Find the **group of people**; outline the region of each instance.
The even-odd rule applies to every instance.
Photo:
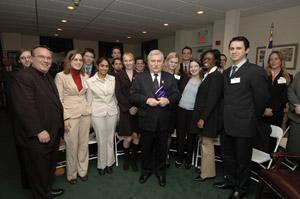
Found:
[[[48,73],[51,66],[52,56],[51,51],[45,46],[38,46],[29,51],[21,51],[17,59],[21,67],[10,75],[8,83],[8,94],[16,143],[22,171],[22,183],[25,188],[31,188],[34,198],[51,198],[63,193],[63,189],[53,189],[51,185],[54,171],[56,165],[55,156],[61,136],[66,143],[67,181],[71,184],[76,184],[78,178],[83,181],[88,181],[89,148],[88,144],[91,127],[95,133],[98,146],[98,154],[97,167],[99,175],[111,174],[115,163],[114,148],[114,137],[116,132],[123,141],[124,157],[123,169],[127,170],[131,167],[133,171],[138,171],[137,152],[141,149],[141,175],[138,182],[144,184],[154,171],[160,186],[166,186],[166,172],[171,134],[176,130],[177,150],[175,165],[178,169],[183,165],[188,170],[192,165],[192,155],[199,138],[201,150],[201,169],[195,180],[202,182],[216,177],[214,142],[220,136],[224,173],[224,181],[215,183],[217,188],[234,190],[228,198],[243,198],[248,190],[252,149],[255,145],[257,137],[262,136],[268,140],[265,149],[269,151],[269,134],[267,130],[270,124],[281,126],[288,101],[291,130],[289,136],[288,151],[300,151],[296,143],[299,139],[300,103],[298,99],[300,95],[300,74],[295,75],[294,82],[284,67],[284,60],[282,54],[276,51],[271,53],[266,70],[248,61],[247,56],[250,46],[248,39],[242,36],[232,38],[229,44],[229,55],[232,65],[225,69],[227,57],[215,49],[204,51],[199,61],[192,59],[192,49],[186,46],[182,50],[182,64],[178,53],[172,52],[165,57],[160,50],[152,50],[147,57],[147,65],[141,57],[135,58],[129,51],[122,54],[119,48],[114,48],[112,52],[112,60],[102,57],[96,60],[93,49],[88,48],[82,53],[76,50],[69,51],[64,61],[64,69],[53,78]]]

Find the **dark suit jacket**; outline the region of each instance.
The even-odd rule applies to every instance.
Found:
[[[272,79],[271,75],[268,79],[268,81],[270,89],[270,99],[267,106],[268,107],[272,109],[273,115],[272,117],[265,117],[265,118],[269,123],[274,125],[281,126],[284,114],[284,109],[286,106],[287,101],[288,103],[287,94],[287,83],[278,83],[278,79],[279,81],[280,77],[283,77],[282,70],[276,77],[272,84]]]
[[[121,70],[123,71],[117,72],[115,77],[116,79],[116,85],[115,89],[116,97],[118,101],[118,104],[121,112],[128,112],[131,107],[134,106],[130,101],[130,90],[132,83],[129,78],[125,70]],[[134,70],[133,79],[136,74],[136,73]]]
[[[221,123],[222,118],[219,116],[222,101],[223,99],[223,77],[221,73],[217,70],[207,76],[200,85],[196,97],[194,109],[192,122],[191,133],[201,133],[201,135],[208,137],[217,137],[217,135],[222,126]],[[200,119],[204,120],[204,129],[200,129],[197,127],[197,123]]]
[[[161,73],[161,78],[160,85],[163,85],[167,92],[168,97],[170,104],[164,107],[156,106],[158,107],[151,107],[146,104],[147,98],[155,98],[154,93],[155,93],[154,86],[151,75],[149,71],[145,71],[137,74],[134,79],[131,89],[131,95],[130,99],[139,109],[138,115],[139,117],[139,127],[144,130],[149,131],[156,131],[158,126],[161,131],[168,131],[170,128],[170,118],[171,110],[172,106],[176,105],[180,97],[180,94],[177,85],[176,81],[173,75],[163,71]]]
[[[183,68],[183,63],[180,63],[179,73],[181,78],[179,82],[179,89],[181,93],[182,93],[186,85],[189,80],[190,77],[186,74]]]
[[[245,62],[234,75],[235,78],[241,78],[239,83],[232,84],[230,78],[231,67],[225,70],[223,74],[224,74],[224,125],[225,133],[232,136],[239,137],[251,137],[256,135],[256,121],[261,118],[265,108],[266,108],[269,97],[268,81],[266,73],[263,68],[251,63]]]
[[[15,123],[16,127],[16,138],[18,143],[24,147],[33,148],[56,147],[60,137],[60,130],[63,129],[63,110],[62,105],[59,99],[57,90],[52,77],[48,74],[44,75],[35,69],[31,67],[17,73],[13,78],[11,88],[11,92]],[[45,129],[50,135],[50,142],[45,144],[40,143],[37,137],[37,134]],[[50,83],[51,87],[49,87],[48,80]]]

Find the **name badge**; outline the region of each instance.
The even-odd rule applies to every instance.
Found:
[[[238,78],[232,78],[230,82],[231,84],[235,84],[240,83],[240,77],[236,77]]]
[[[284,77],[280,77],[277,81],[278,84],[286,84],[287,82],[287,81]]]
[[[182,78],[178,75],[174,74],[175,79],[180,80]]]

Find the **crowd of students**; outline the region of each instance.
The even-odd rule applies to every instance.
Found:
[[[67,180],[70,184],[76,184],[79,177],[82,181],[88,181],[88,146],[90,127],[95,132],[98,146],[97,168],[99,175],[112,174],[115,161],[114,150],[115,131],[123,141],[124,156],[123,169],[127,170],[131,167],[133,171],[138,171],[137,151],[142,150],[140,183],[145,183],[154,170],[160,186],[166,186],[166,168],[169,163],[167,155],[171,134],[176,133],[177,152],[175,166],[179,169],[183,164],[186,169],[192,168],[192,155],[199,138],[201,151],[201,170],[194,180],[201,181],[210,180],[216,176],[214,143],[220,136],[224,171],[224,181],[216,183],[217,188],[229,188],[233,190],[229,198],[243,198],[248,189],[252,149],[255,145],[269,152],[275,142],[269,138],[271,125],[282,126],[284,114],[289,106],[290,130],[287,151],[298,151],[300,111],[300,74],[296,74],[294,79],[286,71],[282,54],[276,50],[270,54],[266,70],[248,61],[247,56],[250,46],[248,39],[241,36],[232,39],[229,45],[229,56],[232,64],[229,68],[225,68],[227,57],[216,49],[206,50],[199,59],[192,58],[192,49],[187,46],[182,49],[181,60],[178,52],[170,52],[165,59],[162,51],[154,50],[147,56],[147,64],[142,57],[136,57],[130,52],[123,52],[117,47],[112,49],[112,60],[102,57],[96,60],[94,50],[88,47],[82,53],[76,50],[69,51],[65,57],[63,71],[56,74],[54,80],[47,76],[50,86],[46,87],[57,96],[62,107],[60,114],[63,121],[63,137],[66,144]],[[20,118],[12,125],[25,127],[21,134],[19,127],[14,129],[22,171],[22,183],[25,188],[32,187],[35,198],[48,198],[63,193],[46,190],[35,183],[27,161],[34,161],[32,149],[26,153],[22,152],[22,148],[30,148],[34,138],[34,148],[44,147],[49,144],[54,137],[45,136],[47,128],[40,124],[36,127],[29,127],[27,122],[45,123],[47,113],[38,111],[43,105],[37,105],[36,101],[50,97],[38,90],[32,81],[24,79],[28,69],[41,73],[45,78],[51,64],[51,52],[45,47],[40,46],[31,50],[22,50],[17,57],[18,67],[9,74],[6,85],[7,94],[12,117]],[[28,103],[30,108],[27,113],[20,109],[22,104]],[[30,111],[33,116],[28,117],[36,120],[29,121],[24,119]],[[20,101],[15,97],[23,97],[24,101]],[[46,112],[51,107],[44,107]],[[48,123],[55,120],[49,118]],[[53,81],[56,88],[51,86]],[[29,155],[32,159],[25,158]]]

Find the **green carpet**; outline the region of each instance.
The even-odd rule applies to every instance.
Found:
[[[167,183],[166,187],[159,187],[156,176],[152,175],[145,184],[139,184],[138,180],[140,173],[129,171],[126,172],[122,170],[122,158],[119,167],[114,167],[113,174],[109,175],[99,176],[96,169],[96,160],[90,161],[89,170],[89,180],[86,182],[78,181],[77,185],[71,185],[67,183],[64,176],[55,177],[54,188],[65,188],[65,194],[56,198],[67,199],[152,199],[223,199],[228,197],[231,192],[230,190],[221,190],[214,188],[213,183],[217,181],[221,180],[221,163],[217,163],[218,176],[214,179],[206,182],[197,182],[193,181],[195,174],[194,169],[187,170],[183,168],[175,168],[173,161],[171,166],[167,171]],[[0,199],[30,199],[31,195],[30,191],[22,189],[19,177],[20,173],[16,156],[15,148],[8,120],[5,111],[0,111],[0,149],[1,153],[0,176]],[[254,198],[256,184],[251,182],[250,191],[246,198],[249,199]]]

